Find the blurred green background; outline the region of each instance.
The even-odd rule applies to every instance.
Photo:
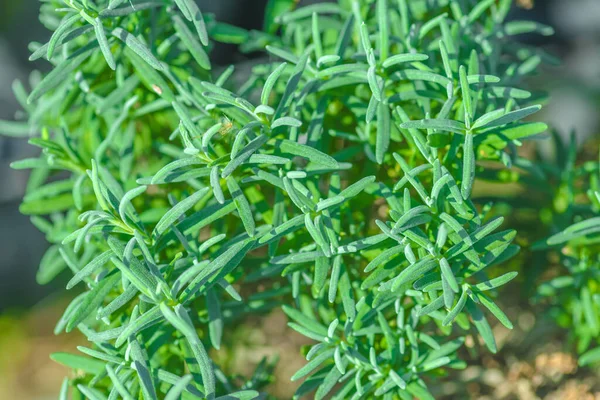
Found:
[[[63,290],[65,281],[60,279],[43,288],[35,283],[36,267],[46,248],[44,238],[17,209],[27,181],[27,171],[10,171],[9,162],[31,156],[36,150],[24,141],[0,137],[0,399],[49,399],[55,397],[66,370],[48,359],[51,352],[72,349],[83,340],[77,334],[54,336],[52,330],[69,299],[69,294]],[[541,70],[534,83],[550,92],[550,101],[538,118],[544,119],[566,136],[574,129],[581,143],[600,130],[600,0],[519,0],[511,15],[513,19],[532,19],[554,26],[557,35],[547,38],[522,37],[531,44],[544,47],[563,60],[562,66]],[[468,392],[472,398],[517,399],[600,399],[597,377],[578,374],[576,363],[564,350],[566,345],[560,333],[553,332],[548,343],[535,343],[549,328],[530,311],[514,306],[510,317],[516,317],[516,334],[499,329],[500,342],[508,343],[518,334],[528,333],[528,338],[504,354],[502,363],[492,357],[481,361],[480,370],[465,370],[462,378],[473,383],[464,388],[449,384],[441,388],[448,398],[463,398],[458,394]],[[34,41],[45,42],[50,36],[37,19],[40,2],[36,0],[0,1],[0,119],[11,119],[18,115],[18,106],[12,95],[11,84],[16,79],[27,80],[32,69],[49,70],[43,59],[35,63],[29,63],[28,43]],[[289,334],[282,314],[275,313],[261,320],[248,321],[248,326],[239,332],[241,349],[239,365],[256,364],[264,356],[281,355],[277,373],[279,381],[272,391],[281,398],[288,398],[294,387],[286,379],[303,362],[296,355],[298,346],[304,342],[299,337]],[[198,0],[203,11],[215,13],[218,19],[250,29],[259,29],[266,0]],[[213,56],[217,64],[251,64],[252,60],[239,53],[232,46],[217,47]]]

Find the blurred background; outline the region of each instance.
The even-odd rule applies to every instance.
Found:
[[[10,170],[9,162],[32,156],[36,150],[25,141],[0,137],[0,399],[49,399],[55,397],[66,370],[50,361],[48,356],[51,352],[73,348],[82,339],[74,335],[53,336],[52,329],[69,299],[60,280],[43,287],[34,282],[37,266],[47,246],[42,235],[33,227],[28,218],[19,214],[18,207],[26,186],[27,172]],[[519,0],[511,13],[511,19],[532,19],[553,26],[557,33],[552,37],[522,37],[523,41],[546,48],[563,60],[563,64],[540,72],[540,78],[551,99],[540,117],[566,135],[574,129],[581,144],[586,137],[599,133],[600,118],[600,0]],[[577,375],[576,362],[558,348],[521,358],[515,349],[514,361],[505,361],[501,367],[487,366],[483,375],[467,370],[464,374],[471,374],[475,385],[470,392],[477,393],[485,384],[494,390],[483,390],[488,398],[549,399],[600,399],[596,378]],[[19,110],[10,88],[15,78],[26,80],[33,69],[48,70],[48,64],[41,60],[35,63],[29,62],[28,43],[32,41],[46,42],[51,35],[38,21],[39,0],[0,0],[0,119],[12,119]],[[272,326],[272,332],[258,333],[249,325],[246,339],[254,350],[248,353],[248,361],[254,364],[264,355],[282,354],[278,368],[283,377],[295,371],[297,360],[291,359],[301,339],[286,333],[284,316],[275,314],[262,326]],[[197,0],[203,11],[217,14],[217,19],[249,29],[260,29],[266,0]],[[217,47],[215,55],[215,64],[246,63],[245,58],[230,46]],[[529,332],[542,329],[534,314],[520,311],[515,336],[519,330]],[[273,392],[282,398],[289,398],[291,385],[280,379],[280,387],[275,387]],[[540,392],[538,380],[554,382],[551,389]],[[444,387],[444,393],[458,393],[459,388]],[[508,333],[499,332],[509,342]],[[527,341],[522,339],[520,346],[528,346]]]

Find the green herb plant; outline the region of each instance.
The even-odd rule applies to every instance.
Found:
[[[79,330],[90,342],[78,354],[54,353],[51,358],[79,372],[64,381],[59,398],[117,399],[267,398],[272,366],[261,362],[253,375],[242,379],[219,366],[213,355],[232,345],[228,333],[250,316],[282,308],[289,318],[289,327],[315,342],[303,352],[307,362],[291,379],[304,379],[295,396],[340,399],[432,399],[431,390],[449,370],[467,366],[457,353],[470,335],[481,351],[498,351],[488,319],[494,318],[510,329],[512,324],[495,302],[497,289],[516,277],[516,271],[498,275],[489,268],[517,255],[516,231],[502,229],[503,221],[489,204],[471,194],[484,164],[507,169],[523,161],[516,153],[523,139],[546,131],[545,123],[522,121],[539,110],[542,96],[520,89],[521,81],[544,60],[538,49],[520,45],[513,36],[531,32],[549,35],[553,29],[528,21],[505,22],[512,0],[343,0],[298,8],[294,0],[270,0],[267,6],[264,31],[246,31],[204,15],[193,0],[47,0],[42,3],[40,20],[53,32],[47,44],[32,44],[31,60],[45,58],[53,67],[48,75],[32,74],[29,91],[18,81],[13,89],[24,110],[19,122],[0,122],[3,133],[25,138],[42,149],[41,156],[14,162],[13,168],[32,170],[22,208],[52,244],[42,260],[37,279],[44,285],[66,270],[73,273],[66,288],[78,293],[60,319],[54,332]],[[244,53],[264,53],[248,75],[212,65],[209,54],[216,42],[237,44]]]
[[[567,142],[558,135],[554,135],[555,148],[568,151],[557,151],[554,158],[537,163],[537,180],[546,183],[546,192],[550,201],[541,211],[541,218],[552,235],[533,244],[535,264],[547,265],[553,261],[560,267],[559,273],[554,273],[542,280],[537,289],[535,300],[549,304],[549,314],[559,325],[568,329],[577,351],[579,364],[583,366],[600,362],[600,286],[598,285],[600,273],[600,251],[598,247],[600,226],[600,161],[592,159],[588,156],[578,157],[578,145],[574,134]]]

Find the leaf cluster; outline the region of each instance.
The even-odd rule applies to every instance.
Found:
[[[550,28],[527,22],[504,22],[512,1],[343,0],[297,8],[294,1],[269,1],[264,32],[248,31],[218,22],[198,9],[193,0],[50,0],[42,3],[41,20],[53,33],[47,44],[32,44],[32,59],[44,58],[54,66],[49,75],[32,77],[30,93],[18,81],[14,88],[26,116],[22,122],[1,122],[0,129],[12,136],[41,132],[29,142],[43,149],[39,157],[14,162],[13,167],[33,170],[21,209],[53,244],[41,262],[38,281],[46,284],[65,270],[73,272],[67,288],[82,287],[56,326],[56,332],[80,330],[92,346],[78,348],[84,355],[57,353],[52,358],[82,373],[65,381],[61,394],[97,399],[258,398],[270,379],[270,365],[262,362],[248,379],[230,376],[211,357],[216,350],[230,345],[227,332],[249,316],[282,307],[292,328],[316,342],[305,353],[307,363],[291,379],[306,378],[295,395],[322,398],[432,399],[427,383],[451,370],[466,367],[457,352],[470,334],[495,353],[497,348],[488,319],[493,316],[509,329],[513,325],[494,301],[497,290],[517,274],[490,275],[490,268],[516,255],[515,230],[502,230],[503,220],[471,194],[487,162],[505,168],[521,161],[516,150],[525,138],[544,132],[547,125],[523,120],[540,109],[541,95],[518,88],[522,79],[548,57],[537,49],[517,45],[513,36],[526,32],[552,33]],[[270,59],[254,65],[249,76],[237,73],[233,65],[217,73],[208,55],[215,42],[239,44],[243,52],[265,51]],[[566,231],[567,241],[595,224],[582,223]]]

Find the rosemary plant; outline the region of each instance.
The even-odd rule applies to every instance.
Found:
[[[579,365],[586,365],[600,361],[600,310],[600,293],[598,293],[598,279],[600,275],[598,241],[600,202],[600,160],[577,160],[578,148],[574,134],[568,143],[555,134],[554,138],[557,148],[567,150],[556,154],[555,158],[538,164],[536,168],[538,172],[535,179],[546,183],[549,202],[542,210],[541,219],[548,226],[551,236],[535,243],[532,249],[537,251],[535,260],[537,265],[547,265],[551,259],[557,260],[562,270],[559,275],[553,274],[550,279],[546,278],[537,288],[536,299],[550,304],[549,314],[559,325],[569,329],[572,340],[576,342],[577,353],[582,353],[579,359]]]
[[[54,332],[80,330],[90,342],[78,354],[54,353],[51,358],[79,372],[64,381],[59,398],[117,399],[266,398],[270,368],[262,364],[245,381],[231,376],[210,358],[218,349],[230,346],[227,333],[249,316],[282,307],[291,328],[316,342],[305,354],[307,362],[291,379],[304,379],[295,395],[318,398],[432,399],[429,389],[448,370],[467,366],[457,355],[468,334],[494,352],[498,349],[488,319],[495,318],[508,328],[513,326],[494,300],[498,288],[513,279],[517,273],[491,274],[489,268],[517,254],[514,230],[502,230],[503,220],[471,194],[483,164],[511,168],[523,139],[546,131],[546,124],[522,120],[538,111],[541,96],[519,88],[523,77],[534,71],[544,57],[539,50],[520,45],[513,35],[532,32],[549,35],[553,29],[528,21],[504,22],[512,0],[342,0],[297,8],[294,0],[269,0],[263,32],[248,32],[204,15],[193,0],[45,0],[41,8],[41,21],[54,33],[46,44],[32,44],[32,60],[44,58],[54,67],[48,75],[32,74],[29,91],[18,81],[13,89],[24,110],[21,122],[2,122],[0,128],[8,135],[23,136],[42,149],[40,157],[14,162],[13,168],[33,170],[21,209],[53,244],[42,260],[37,278],[44,285],[67,269],[72,275],[66,289],[82,290],[66,309]],[[222,70],[211,65],[210,52],[215,42],[239,44],[242,51],[268,54],[246,77],[236,73],[234,65]],[[588,228],[587,221],[569,229],[579,232]]]

